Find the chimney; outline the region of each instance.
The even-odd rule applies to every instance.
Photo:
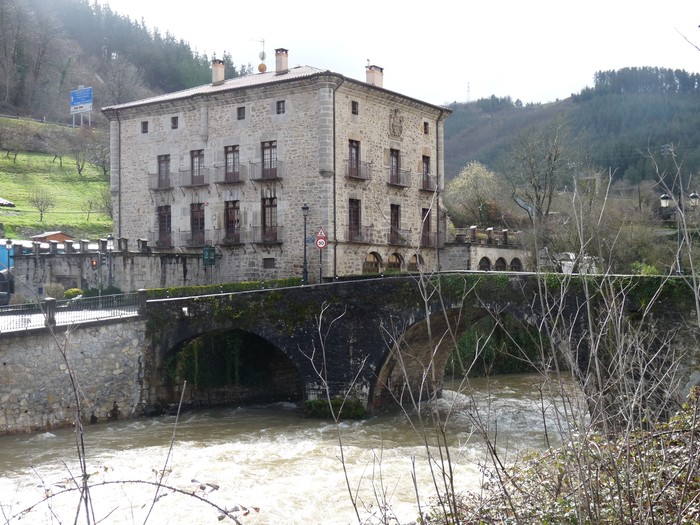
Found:
[[[288,50],[283,48],[279,48],[275,50],[276,56],[276,75],[286,74],[288,71]]]
[[[366,68],[366,82],[369,84],[374,85],[378,87],[383,87],[383,68],[373,65],[367,65]]]
[[[224,61],[219,59],[212,59],[212,85],[219,85],[224,82],[225,72],[225,68]]]

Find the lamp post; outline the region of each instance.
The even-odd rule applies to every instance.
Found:
[[[112,234],[107,235],[107,242],[106,246],[108,253],[108,284],[109,288],[112,288],[113,284],[113,275],[112,268],[114,244],[114,238]]]
[[[5,245],[7,253],[7,261],[8,279],[9,277],[9,272],[11,265],[10,257],[10,253],[12,248],[12,240],[8,238],[5,242]]]
[[[676,273],[679,275],[683,275],[682,262],[682,247],[684,234],[683,233],[683,217],[681,216],[683,209],[683,192],[679,187],[676,213],[677,221],[677,262],[676,260],[677,269]],[[660,206],[668,209],[673,198],[665,193],[660,196]],[[700,201],[700,195],[693,191],[689,196],[692,208],[695,209]]]
[[[307,232],[307,219],[309,211],[309,206],[305,203],[301,208],[303,216],[304,223],[303,232],[303,268],[302,285],[306,285],[308,282],[308,273],[307,250],[307,238],[306,240]]]

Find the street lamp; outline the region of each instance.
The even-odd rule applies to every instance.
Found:
[[[5,245],[7,253],[7,260],[8,280],[9,278],[9,272],[11,264],[10,259],[10,254],[13,244],[12,245],[12,240],[8,238],[5,242]]]
[[[308,273],[307,250],[307,238],[306,240],[307,232],[307,219],[309,211],[309,206],[305,203],[301,208],[303,216],[304,221],[303,236],[303,270],[302,285],[306,285],[308,282]]]
[[[108,284],[111,289],[113,285],[113,275],[112,268],[114,244],[114,238],[112,234],[107,235],[107,242],[106,246],[108,253],[109,258],[108,261],[109,268],[108,269],[109,275]]]
[[[678,245],[677,250],[677,274],[681,276],[683,272],[682,265],[682,256],[683,232],[683,219],[681,215],[683,210],[683,194],[681,189],[679,188],[676,214],[677,220],[677,241]],[[673,198],[665,193],[660,196],[660,204],[661,208],[669,208],[670,204]],[[695,209],[700,201],[700,195],[693,191],[689,196],[692,208]]]

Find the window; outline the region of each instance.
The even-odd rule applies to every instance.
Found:
[[[360,200],[356,199],[349,199],[348,235],[348,241],[361,241],[361,219],[360,210],[361,212]]]
[[[423,132],[425,135],[429,135],[430,131],[430,126],[429,122],[424,122],[423,125]]]
[[[285,112],[285,101],[283,100],[281,100],[276,102],[276,113],[279,114],[284,114]]]
[[[396,204],[391,204],[390,213],[390,228],[389,241],[391,244],[395,244],[399,243],[400,233],[400,206]]]
[[[276,268],[276,259],[273,257],[267,257],[263,258],[263,268],[266,269],[272,269]]]
[[[349,150],[348,173],[348,177],[360,177],[360,142],[353,140],[349,140]]]
[[[395,253],[390,255],[387,263],[387,270],[401,271],[402,261],[400,254]]]
[[[172,118],[171,116],[171,129],[177,129],[178,127],[178,118],[177,116],[173,116]]]
[[[277,208],[276,197],[266,197],[262,199],[262,242],[267,243],[272,243],[277,242]]]
[[[431,246],[431,224],[430,209],[423,208],[421,212],[421,246]]]
[[[243,107],[238,107],[237,110],[237,120],[244,120],[246,115],[246,109],[243,105]]]
[[[359,115],[359,103],[356,101],[352,101],[351,104],[351,111],[352,115]]]
[[[190,216],[191,238],[189,245],[194,246],[200,246],[204,245],[204,228],[205,224],[204,207],[204,203],[192,203],[190,206]]]
[[[225,182],[237,182],[240,177],[240,163],[239,146],[235,145],[236,146],[225,146]]]
[[[399,150],[394,149],[390,149],[390,183],[394,184],[398,184],[400,181],[400,154]]]
[[[429,156],[422,156],[422,189],[427,190],[435,190],[435,184],[431,176],[431,160]]]
[[[263,161],[262,170],[262,179],[277,178],[277,156],[276,141],[262,142],[262,157]]]
[[[224,219],[225,225],[225,236],[224,240],[229,243],[240,244],[240,203],[237,201],[225,201]]]
[[[193,185],[204,184],[204,150],[192,150],[191,153],[191,184]]]
[[[490,271],[491,269],[491,264],[490,260],[486,257],[482,257],[480,261],[479,262],[478,269],[482,271]]]
[[[170,155],[159,155],[158,158],[158,188],[170,188]]]
[[[507,264],[505,259],[501,257],[499,257],[496,261],[494,267],[495,271],[506,271],[507,267]]]
[[[148,133],[148,121],[142,121],[141,124],[141,132],[145,134],[146,133]]]
[[[171,207],[168,205],[157,207],[158,231],[158,237],[156,240],[156,247],[172,247],[171,236]]]

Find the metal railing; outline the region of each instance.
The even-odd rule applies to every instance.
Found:
[[[80,323],[110,319],[138,316],[141,298],[137,292],[132,294],[123,294],[65,300],[48,299],[40,303],[33,303],[0,307],[0,332],[9,332],[40,328],[47,326],[66,326]]]

